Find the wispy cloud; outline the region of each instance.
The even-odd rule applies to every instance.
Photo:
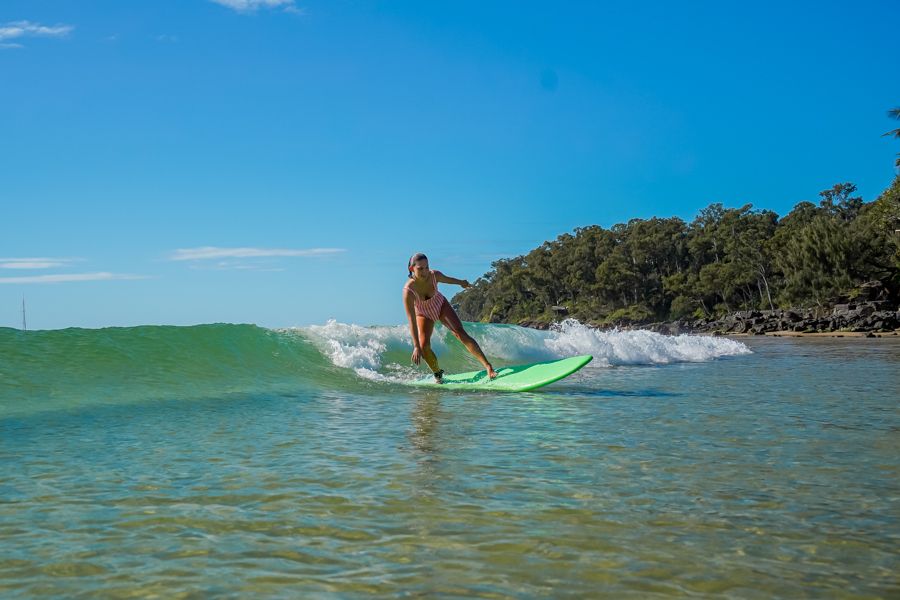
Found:
[[[216,271],[229,270],[237,270],[267,272],[283,272],[286,268],[270,266],[272,261],[265,260],[258,262],[250,262],[222,261],[215,263],[208,261],[195,261],[188,267],[195,270],[212,270]]]
[[[334,248],[288,249],[277,249],[242,247],[233,248],[211,247],[210,246],[188,249],[178,249],[169,256],[170,260],[178,261],[199,260],[219,260],[229,258],[254,258],[277,257],[314,257],[330,255],[345,252],[347,249]]]
[[[295,0],[210,0],[219,5],[225,6],[241,13],[252,13],[261,9],[280,9],[286,12],[298,14],[303,14],[304,10],[296,6]]]
[[[21,269],[25,270],[53,268],[67,266],[73,262],[80,260],[75,258],[53,258],[41,257],[39,258],[0,258],[0,269]]]
[[[72,282],[123,280],[131,280],[146,279],[150,278],[146,276],[127,274],[120,274],[105,272],[98,272],[96,273],[64,274],[55,274],[34,276],[16,277],[0,277],[0,284],[42,284]]]
[[[17,21],[0,24],[0,48],[20,48],[24,46],[16,41],[10,41],[31,37],[51,37],[58,38],[67,36],[74,28],[74,26],[60,24],[52,26],[47,26],[27,21]]]

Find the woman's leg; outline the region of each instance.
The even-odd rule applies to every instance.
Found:
[[[477,358],[485,368],[490,378],[496,377],[496,374],[491,364],[487,359],[477,342],[465,331],[461,321],[449,302],[445,302],[442,307],[440,315],[442,323],[454,334],[473,356]]]
[[[435,322],[421,315],[416,315],[419,334],[419,339],[422,350],[423,357],[426,362],[433,372],[439,371],[439,367],[437,358],[431,348],[431,339]]]

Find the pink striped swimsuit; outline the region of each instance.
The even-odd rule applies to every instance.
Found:
[[[423,316],[436,322],[440,320],[441,311],[446,300],[444,296],[438,291],[436,279],[433,270],[431,272],[434,289],[434,296],[423,300],[411,286],[408,288],[415,296],[415,312],[417,316]]]

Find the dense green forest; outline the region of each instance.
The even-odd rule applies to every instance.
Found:
[[[865,282],[880,280],[895,302],[900,292],[900,176],[873,202],[863,202],[852,183],[842,183],[820,193],[819,203],[801,202],[783,218],[768,210],[755,210],[750,204],[734,209],[716,203],[704,208],[690,224],[678,218],[635,219],[608,229],[594,225],[576,229],[521,256],[492,262],[492,270],[452,299],[464,320],[514,323],[553,321],[563,312],[553,307],[564,307],[568,315],[593,323],[645,322],[714,317],[737,310],[827,306],[841,298],[853,297],[856,287]]]

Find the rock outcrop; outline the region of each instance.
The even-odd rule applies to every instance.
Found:
[[[885,301],[867,301],[851,303],[837,304],[830,310],[800,309],[756,311],[737,311],[719,319],[681,320],[668,323],[656,323],[640,327],[667,334],[692,333],[743,334],[762,334],[778,332],[820,333],[831,332],[893,332],[900,327],[900,311],[894,306],[889,306]]]
[[[624,329],[645,329],[668,335],[677,335],[686,333],[729,334],[763,334],[779,332],[814,333],[845,332],[879,333],[892,332],[900,329],[900,309],[882,300],[837,303],[830,309],[803,309],[738,311],[718,319],[684,319],[668,322],[641,324],[630,324],[622,323],[613,325],[590,322],[586,324],[603,329],[617,327]],[[527,320],[517,323],[522,326],[540,329],[549,329],[549,323]]]

